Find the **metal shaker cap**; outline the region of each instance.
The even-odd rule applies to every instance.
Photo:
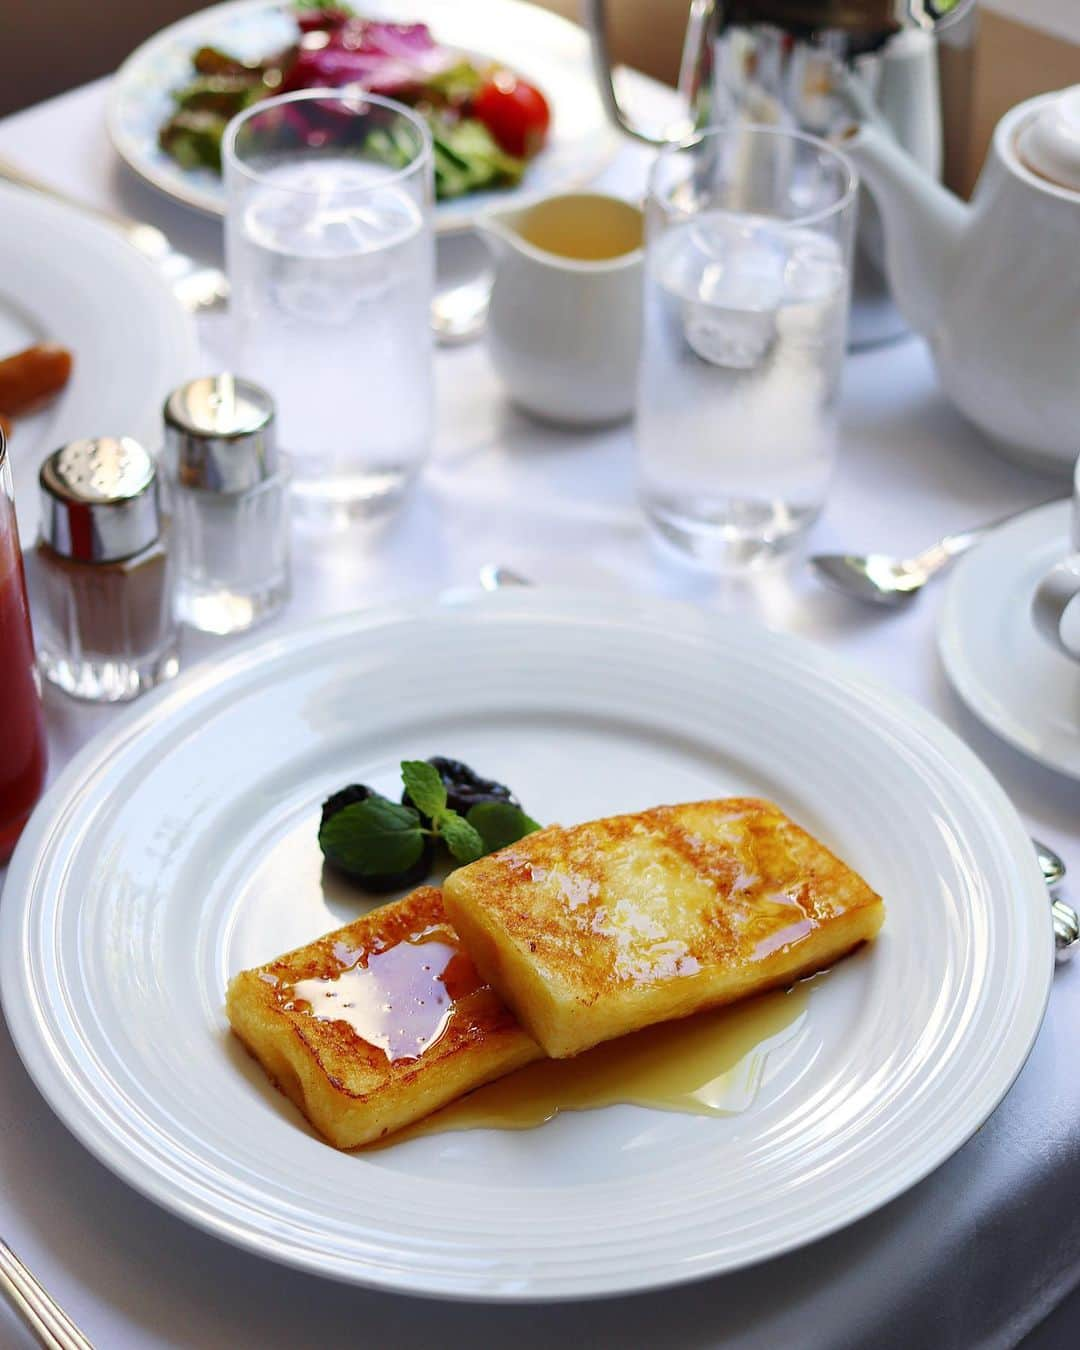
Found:
[[[190,381],[174,390],[165,403],[165,458],[171,475],[181,487],[231,494],[247,491],[276,474],[278,466],[273,399],[261,386],[224,372]]]
[[[155,461],[145,448],[132,438],[102,438],[76,440],[51,453],[39,472],[42,512],[42,537],[55,551],[74,560],[97,563],[121,560],[138,553],[155,542],[161,532],[161,517]]]

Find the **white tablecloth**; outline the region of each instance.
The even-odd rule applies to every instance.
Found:
[[[1001,1108],[954,1158],[906,1196],[844,1233],[758,1269],[669,1293],[584,1304],[520,1309],[445,1304],[385,1296],[319,1281],[243,1254],[156,1209],[94,1161],[54,1118],[22,1070],[5,1030],[0,1032],[0,1230],[103,1350],[360,1345],[402,1347],[515,1345],[811,1347],[959,1347],[1012,1345],[1080,1281],[1080,1081],[1073,1049],[1080,1010],[1079,963],[1058,972],[1045,1025],[1030,1060]],[[714,583],[659,555],[643,532],[632,499],[632,435],[627,427],[585,435],[541,427],[512,410],[501,395],[481,343],[438,355],[438,435],[433,461],[415,498],[397,518],[298,557],[296,595],[281,623],[351,607],[395,593],[471,583],[485,560],[510,564],[537,580],[602,585],[680,596],[819,640],[931,708],[970,743],[1002,781],[1033,832],[1053,844],[1080,875],[1080,786],[1024,760],[968,715],[947,685],[934,645],[940,586],[902,613],[874,612],[822,591],[798,565],[746,581]],[[949,530],[980,522],[1052,495],[1055,486],[999,459],[942,399],[922,343],[910,340],[851,358],[845,373],[841,470],[813,546],[909,551]],[[116,207],[165,227],[179,247],[212,259],[220,257],[220,226],[169,204],[129,176],[110,153],[103,130],[103,85],[97,83],[0,122],[0,152],[87,201]],[[87,736],[126,712],[86,709],[50,692],[47,700],[54,773]],[[639,192],[647,156],[629,145],[603,179],[614,191]],[[0,1347],[29,1345],[10,1313],[0,1305]],[[188,642],[189,660],[223,649],[209,639]]]

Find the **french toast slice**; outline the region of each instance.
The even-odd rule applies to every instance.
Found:
[[[472,1089],[543,1056],[542,1052],[476,970],[445,915],[439,889],[423,887],[307,945],[232,978],[225,1008],[234,1031],[279,1087],[328,1141],[344,1150],[368,1143],[434,1111]]]
[[[821,970],[877,934],[885,915],[881,898],[854,872],[768,800],[733,798],[657,808],[566,828],[548,827],[452,873],[443,884],[445,909],[474,962],[549,1056],[560,1059],[640,1028],[753,995]]]

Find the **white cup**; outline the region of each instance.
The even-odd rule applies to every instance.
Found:
[[[545,421],[578,425],[596,425],[618,421],[632,414],[641,334],[642,280],[641,209],[618,198],[594,193],[576,193],[548,198],[522,210],[489,216],[478,225],[495,252],[495,278],[486,333],[491,359],[513,402]]]
[[[1074,661],[1080,662],[1080,458],[1074,471],[1070,540],[1072,552],[1053,567],[1040,581],[1032,601],[1032,615],[1038,631],[1062,653]]]

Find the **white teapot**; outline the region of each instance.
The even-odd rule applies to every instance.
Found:
[[[884,221],[887,271],[896,302],[912,327],[929,339],[943,388],[958,408],[1013,458],[1037,467],[1064,472],[1074,463],[1080,443],[1080,86],[1023,102],[1001,119],[970,205],[965,204],[928,176],[883,128],[865,123],[846,132],[842,143],[877,202]]]

